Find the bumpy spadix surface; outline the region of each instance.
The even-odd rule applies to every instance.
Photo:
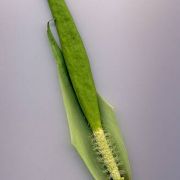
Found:
[[[109,172],[111,177],[114,179],[112,180],[124,180],[123,176],[122,178],[121,176],[116,163],[111,150],[106,139],[106,137],[104,133],[103,129],[100,128],[98,129],[94,132],[94,136],[98,147],[99,152],[101,153],[103,161],[107,168]]]

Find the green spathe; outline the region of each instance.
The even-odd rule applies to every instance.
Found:
[[[61,91],[63,98],[66,112],[70,131],[71,137],[71,141],[73,145],[81,157],[91,173],[95,180],[102,180],[109,179],[107,175],[102,172],[101,164],[97,160],[97,154],[93,151],[91,143],[91,138],[92,132],[82,112],[71,83],[67,69],[61,51],[58,46],[54,39],[50,30],[49,23],[48,26],[48,35],[53,54],[56,61],[58,74],[60,83]],[[116,152],[119,156],[122,163],[121,169],[125,171],[124,180],[131,180],[131,173],[130,166],[126,149],[123,140],[122,136],[117,124],[115,114],[111,105],[106,102],[98,95],[98,100],[100,111],[101,118],[103,126],[106,131],[110,133],[114,143],[117,148],[117,152]]]
[[[53,17],[55,20],[56,27],[61,43],[63,54],[72,84],[79,102],[84,114],[86,117],[88,122],[93,130],[95,130],[101,127],[101,123],[96,91],[92,74],[90,66],[88,57],[81,38],[71,15],[64,0],[48,0],[49,4]]]

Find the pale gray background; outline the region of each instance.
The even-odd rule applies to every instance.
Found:
[[[122,129],[126,142],[133,171],[134,180],[180,180],[180,174],[180,46],[180,0],[71,0],[67,0],[80,32],[84,40],[91,62],[98,91],[112,103],[116,109],[119,123]],[[70,180],[88,180],[93,179],[70,144],[70,138],[64,109],[59,91],[56,68],[48,44],[46,33],[46,23],[51,17],[46,0],[0,0],[0,7],[0,180],[57,180],[61,179]]]

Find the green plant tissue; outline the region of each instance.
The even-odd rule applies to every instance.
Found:
[[[82,112],[71,84],[66,66],[63,57],[62,53],[55,40],[51,32],[50,27],[48,22],[47,32],[50,44],[54,57],[56,62],[60,85],[64,103],[65,109],[67,116],[70,133],[71,138],[71,142],[74,147],[86,165],[95,180],[103,180],[108,179],[108,175],[103,172],[103,168],[98,160],[96,152],[93,149],[92,137],[92,133],[90,128],[87,122],[85,117]],[[116,149],[116,153],[119,157],[122,163],[121,167],[125,174],[124,176],[125,180],[132,180],[131,173],[130,164],[128,158],[128,156],[120,130],[118,126],[113,108],[110,104],[105,101],[102,97],[98,95],[98,99],[101,116],[103,127],[107,133],[109,133]]]

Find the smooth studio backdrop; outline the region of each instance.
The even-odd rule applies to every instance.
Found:
[[[133,171],[133,180],[180,180],[180,174],[180,69],[180,0],[174,0],[86,0],[66,0],[83,39],[88,52],[97,89],[116,109],[119,124],[124,135]],[[91,176],[71,145],[66,117],[59,89],[56,68],[49,46],[46,34],[46,22],[52,18],[48,6],[47,0],[0,0],[0,7],[0,180],[79,180],[91,180]]]

